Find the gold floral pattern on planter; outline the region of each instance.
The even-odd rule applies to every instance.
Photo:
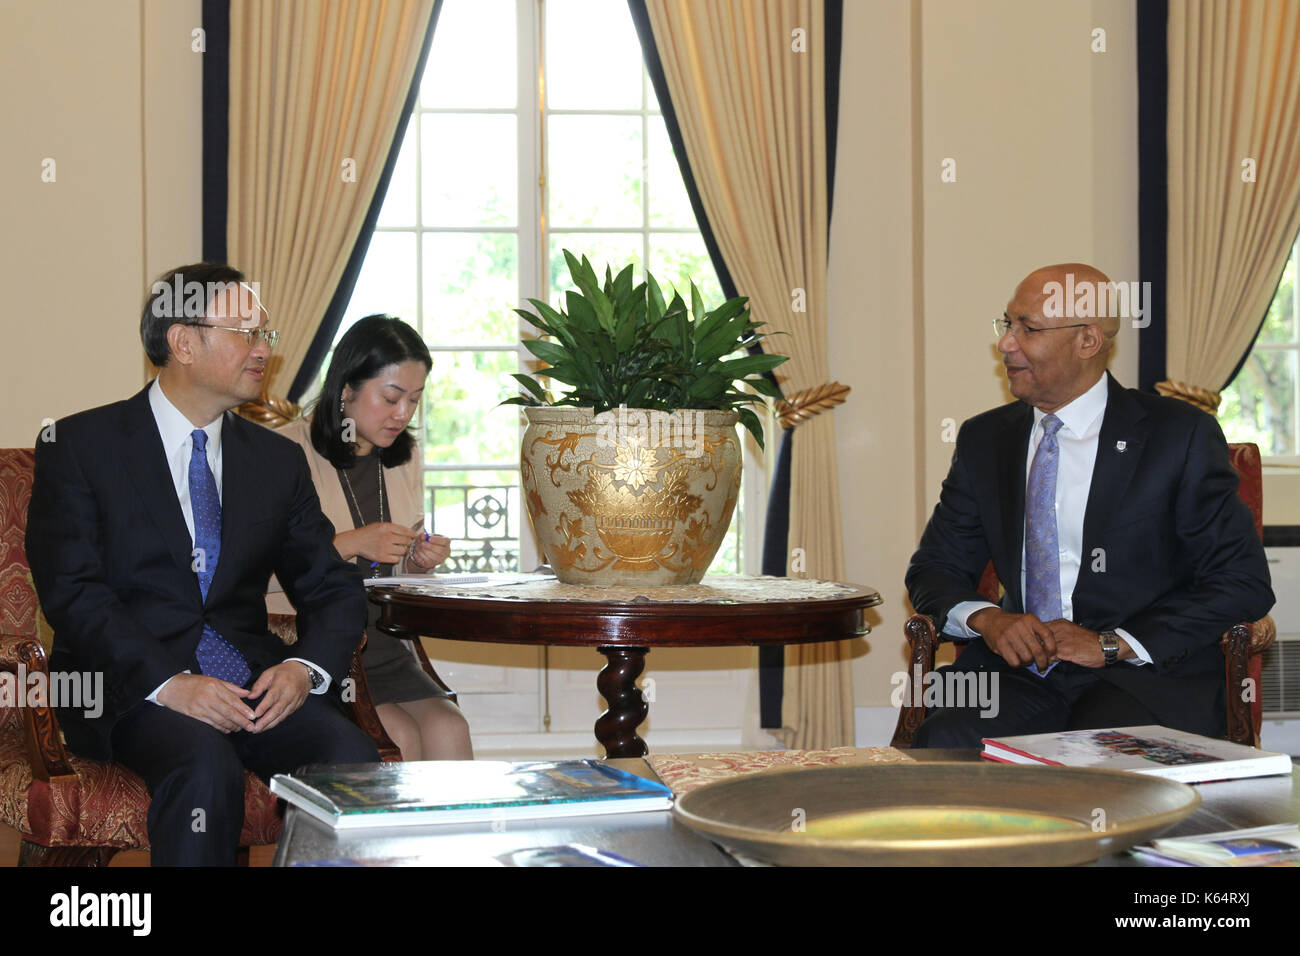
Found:
[[[676,413],[671,427],[624,428],[625,409],[618,428],[610,427],[620,413],[608,412],[595,417],[589,409],[566,407],[528,407],[529,424],[522,443],[521,472],[525,501],[546,557],[561,581],[572,584],[665,586],[697,583],[711,563],[726,533],[738,499],[741,470],[741,454],[734,412],[686,410]],[[644,422],[664,413],[638,413]]]

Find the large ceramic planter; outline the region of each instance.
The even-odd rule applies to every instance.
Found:
[[[526,506],[547,559],[560,581],[572,584],[658,586],[698,583],[710,565],[729,526],[739,491],[742,460],[734,412],[682,410],[672,414],[624,408],[593,416],[590,408],[526,407],[529,423],[522,442],[521,469]]]

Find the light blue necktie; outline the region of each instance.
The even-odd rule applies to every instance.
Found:
[[[1062,613],[1060,587],[1059,547],[1055,505],[1059,450],[1056,433],[1064,424],[1053,413],[1042,418],[1044,433],[1033,458],[1026,489],[1026,578],[1025,611],[1045,622],[1061,618]],[[1027,669],[1040,676],[1045,676],[1058,662],[1054,662],[1042,673],[1032,661]]]
[[[193,446],[189,464],[188,479],[195,534],[195,568],[202,596],[205,601],[219,559],[222,521],[222,511],[214,477],[208,465],[206,454],[207,435],[202,429],[195,429],[192,434]],[[242,687],[249,680],[251,673],[246,661],[236,648],[205,624],[195,655],[202,673]]]

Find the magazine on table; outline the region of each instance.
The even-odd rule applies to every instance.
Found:
[[[1000,762],[1121,770],[1152,775],[1187,783],[1292,773],[1291,757],[1231,742],[1154,725],[1134,727],[1084,730],[984,739],[982,757]]]
[[[547,762],[468,761],[437,761],[333,766],[294,775],[278,774],[271,779],[271,791],[321,821],[339,829],[461,823],[528,818],[546,818],[666,810],[672,807],[672,793],[666,786],[590,759]]]

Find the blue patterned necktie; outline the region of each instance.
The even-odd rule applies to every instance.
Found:
[[[208,465],[206,453],[207,435],[202,429],[192,431],[193,446],[189,464],[188,477],[191,507],[193,512],[195,545],[194,564],[202,596],[205,602],[219,558],[222,521],[222,510],[214,477]],[[242,687],[249,680],[251,673],[246,661],[236,648],[205,623],[196,654],[202,673]]]
[[[1045,622],[1061,618],[1059,547],[1055,504],[1059,455],[1057,432],[1064,423],[1053,414],[1048,414],[1042,420],[1044,433],[1033,458],[1026,489],[1026,533],[1025,544],[1026,566],[1025,611]],[[1045,671],[1040,672],[1035,664],[1028,665],[1030,671],[1044,677],[1055,665],[1054,661]]]

